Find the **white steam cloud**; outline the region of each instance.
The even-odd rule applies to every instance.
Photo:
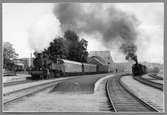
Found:
[[[60,35],[61,35],[61,31],[60,24],[59,20],[54,16],[56,15],[49,14],[47,15],[46,15],[42,17],[33,24],[32,25],[29,29],[29,42],[31,49],[33,49],[35,51],[40,52],[49,46],[49,43],[55,38]]]

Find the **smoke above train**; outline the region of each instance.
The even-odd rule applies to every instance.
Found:
[[[137,29],[140,23],[139,22],[135,15],[129,14],[121,10],[114,6],[114,4],[100,3],[55,3],[52,12],[48,15],[42,18],[35,24],[33,24],[32,28],[29,29],[29,39],[30,45],[32,49],[39,52],[48,47],[50,42],[58,36],[61,36],[66,30],[70,30],[74,31],[78,34],[85,34],[89,36],[96,35],[97,39],[108,49],[116,48],[118,49],[117,51],[122,53],[126,55],[126,59],[134,59],[128,57],[132,57],[136,55],[137,47],[135,43],[138,37],[138,31]]]
[[[135,54],[137,50],[137,45],[136,47],[135,42],[137,38],[138,33],[137,28],[139,24],[139,22],[135,16],[136,15],[131,15],[126,13],[122,11],[110,4],[109,5],[105,4],[108,7],[104,7],[104,4],[98,3],[93,3],[89,4],[85,3],[80,4],[78,3],[62,3],[58,4],[55,4],[54,11],[55,16],[60,20],[62,30],[65,31],[69,29],[72,30],[76,31],[78,33],[85,33],[88,35],[96,34],[96,33],[100,34],[102,43],[107,47],[110,48],[111,45],[114,45],[115,41],[119,41],[121,43],[120,50],[122,52],[126,55],[126,59],[131,59],[129,58],[134,59]]]

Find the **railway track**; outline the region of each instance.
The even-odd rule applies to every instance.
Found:
[[[101,111],[110,112],[110,103],[109,105],[106,97],[102,97],[105,96],[106,91],[105,90],[105,81],[106,83],[105,79],[102,84],[100,81],[100,85],[96,85],[97,90],[94,93],[95,88],[94,87],[94,83],[101,78],[106,76],[107,75],[99,76],[99,77],[95,75],[94,77],[92,76],[76,78],[74,80],[68,79],[67,81],[63,81],[61,84],[60,82],[56,85],[52,87],[49,86],[47,86],[51,88],[45,90],[45,91],[42,89],[40,89],[44,91],[38,93],[40,94],[40,95],[32,93],[27,95],[31,97],[21,99],[21,102],[19,99],[21,97],[18,97],[18,101],[16,97],[15,100],[8,101],[4,106],[4,111],[22,111],[28,109],[26,108],[30,108],[33,111],[55,111],[71,111],[69,110],[74,111],[76,108],[76,112],[80,110],[81,111],[85,110],[85,112],[90,111]],[[58,90],[55,90],[55,87],[58,89],[61,89],[61,92],[57,92]],[[78,85],[72,85],[76,83],[78,83]],[[52,92],[50,92],[54,90],[53,89],[56,91]],[[75,87],[68,86],[71,85]],[[65,108],[62,110],[63,106]],[[71,105],[69,108],[69,104]],[[18,104],[17,103],[19,101],[20,101]],[[35,102],[33,101],[34,99],[35,101]],[[37,107],[34,106],[37,105]],[[77,91],[79,92],[74,92]],[[46,100],[45,98],[46,95]],[[48,94],[49,92],[49,96]],[[37,102],[36,100],[37,98]],[[73,105],[74,103],[74,107]],[[78,107],[77,105],[78,103]],[[45,106],[46,104],[46,108]]]
[[[120,81],[120,77],[122,76],[114,76],[116,77],[109,78],[106,83],[106,94],[108,98],[111,105],[110,107],[110,111],[115,112],[158,112],[158,111],[142,101],[133,95],[121,85]],[[16,91],[5,95],[3,99],[3,104],[6,104],[10,102],[14,101],[19,98],[30,95],[32,95],[37,92],[41,91],[53,86],[59,82],[63,81],[61,80],[57,81],[55,81],[48,83],[39,85],[34,87],[30,87],[23,90]]]
[[[163,77],[160,76],[156,74],[147,74],[151,77],[159,80],[163,80]]]
[[[39,92],[46,89],[47,88],[54,86],[58,83],[59,83],[65,80],[71,80],[77,78],[75,77],[67,77],[69,78],[64,78],[57,80],[56,79],[52,81],[40,83],[39,85],[35,85],[37,84],[28,87],[26,88],[19,88],[21,89],[5,92],[3,95],[3,104],[6,104],[10,102],[15,101],[15,100],[25,96],[31,95],[35,93]],[[23,84],[25,83],[21,83],[19,84]],[[29,82],[28,80],[27,82]],[[11,85],[10,87],[12,87]]]
[[[35,93],[39,92],[55,85],[60,82],[61,82],[66,79],[65,77],[65,79],[55,80],[44,83],[42,83],[38,85],[36,85],[29,87],[17,90],[16,90],[9,92],[3,94],[3,99],[2,103],[5,104],[6,104],[10,102],[14,101],[22,97],[34,94]],[[73,77],[69,77],[68,79],[74,79]]]
[[[126,89],[122,86],[120,82],[120,77],[122,76],[115,76],[115,77],[108,79],[106,85],[107,96],[108,96],[110,103],[112,106],[115,112],[158,112],[158,111],[149,105],[145,103],[141,100],[132,94]]]
[[[162,91],[163,91],[163,84],[151,81],[151,80],[144,78],[141,76],[134,76],[133,78],[138,81],[142,83],[151,87],[153,87]]]
[[[57,83],[59,82],[55,81],[48,84],[47,82],[47,84],[43,84],[36,86],[34,86],[30,87],[15,91],[8,93],[3,95],[3,104],[6,104],[10,102],[15,101],[15,100],[25,96],[31,95],[40,91],[45,90],[45,89],[53,86]]]

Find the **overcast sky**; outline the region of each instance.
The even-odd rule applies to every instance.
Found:
[[[53,13],[54,4],[48,3],[3,3],[3,41],[5,42],[7,41],[13,44],[13,46],[16,50],[20,57],[30,57],[30,52],[38,48],[47,47],[49,42],[56,36],[61,34],[61,30],[60,26],[61,24]],[[111,5],[113,5],[118,9],[119,9],[126,13],[135,15],[139,22],[138,30],[140,34],[140,39],[137,39],[136,44],[138,48],[137,53],[139,61],[158,62],[163,63],[163,57],[164,23],[164,8],[163,3],[115,3]],[[122,53],[117,51],[118,49],[113,48],[108,48],[104,45],[101,42],[98,38],[93,35],[88,35],[83,33],[79,35],[89,41],[88,42],[88,51],[101,50],[111,50],[111,55],[114,61],[118,62],[125,61],[125,57]],[[107,7],[108,4],[104,4],[104,7]],[[33,36],[31,35],[33,32]],[[40,33],[40,38],[39,36]]]

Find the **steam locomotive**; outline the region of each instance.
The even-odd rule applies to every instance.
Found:
[[[137,57],[133,60],[136,62],[132,67],[132,72],[134,76],[140,76],[147,73],[147,67],[145,65],[138,63]]]
[[[134,76],[139,76],[147,73],[147,67],[145,65],[139,64],[134,64],[132,67],[132,72]]]

